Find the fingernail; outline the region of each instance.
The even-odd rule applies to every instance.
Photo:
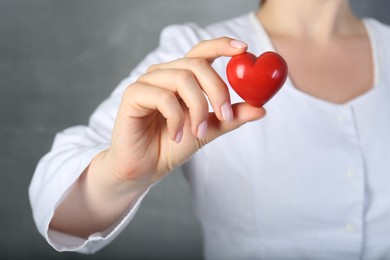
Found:
[[[246,43],[239,40],[232,40],[230,43],[231,46],[235,48],[242,49],[246,48],[247,47],[249,46]]]
[[[207,131],[207,121],[203,121],[203,122],[199,124],[197,132],[197,137],[200,139],[204,139],[206,135]]]
[[[229,102],[225,102],[221,107],[221,111],[222,117],[224,121],[232,121],[233,119],[233,113],[232,108]]]
[[[176,134],[175,141],[176,143],[180,143],[181,139],[182,141],[183,133],[183,129],[182,129]]]

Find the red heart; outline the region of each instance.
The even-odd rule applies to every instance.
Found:
[[[226,71],[228,80],[231,86],[239,96],[249,104],[256,107],[261,107],[273,97],[280,89],[286,80],[288,72],[287,62],[277,53],[268,51],[262,54],[257,58],[252,53],[246,52],[232,57],[227,66]]]

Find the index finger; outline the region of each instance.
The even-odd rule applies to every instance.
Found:
[[[194,57],[203,58],[207,59],[211,64],[216,58],[223,56],[232,56],[240,54],[247,50],[248,46],[245,42],[227,37],[222,37],[209,40],[204,40],[200,42],[191,49],[184,57]]]

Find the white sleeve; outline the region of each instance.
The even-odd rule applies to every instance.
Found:
[[[59,251],[76,251],[84,253],[94,253],[112,241],[125,227],[131,221],[147,191],[140,197],[134,205],[130,205],[126,214],[108,230],[98,234],[91,234],[87,240],[58,232],[49,229],[49,224],[53,216],[54,211],[83,171],[97,154],[110,146],[111,134],[123,91],[152,64],[170,61],[182,57],[194,45],[201,39],[202,31],[194,24],[170,26],[163,30],[161,34],[159,47],[148,55],[133,71],[128,78],[124,79],[108,98],[97,108],[90,118],[88,126],[77,126],[69,128],[57,134],[55,138],[51,149],[38,163],[29,188],[29,196],[35,222],[39,231],[54,248]]]

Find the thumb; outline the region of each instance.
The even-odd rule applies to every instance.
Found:
[[[239,103],[232,105],[233,113],[233,121],[220,121],[213,112],[209,116],[208,125],[208,129],[207,134],[205,139],[206,143],[208,143],[220,136],[233,130],[249,122],[261,119],[266,115],[266,111],[263,107],[259,108],[251,106],[246,103]]]

